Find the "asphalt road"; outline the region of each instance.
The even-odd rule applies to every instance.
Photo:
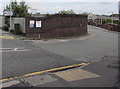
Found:
[[[29,73],[39,71],[48,69],[53,68],[69,65],[81,63],[81,61],[98,61],[107,56],[117,56],[118,50],[118,33],[105,31],[102,29],[95,28],[93,27],[89,27],[89,30],[90,36],[84,39],[70,40],[70,41],[51,43],[42,43],[39,41],[27,41],[13,40],[3,39],[2,42],[2,48],[14,48],[14,50],[15,51],[9,51],[9,50],[2,52],[2,78],[10,77],[14,76],[18,76]],[[15,48],[20,48],[25,49],[20,51],[15,50]]]
[[[90,26],[88,26],[89,33],[90,35],[85,38],[83,38],[72,40],[69,41],[69,40],[58,42],[40,43],[42,42],[38,41],[34,42],[34,45],[36,45],[40,47],[53,53],[58,54],[64,56],[73,60],[82,61],[92,61],[92,62],[101,60],[103,57],[112,56],[110,57],[115,56],[119,55],[118,54],[118,33],[114,32],[107,31],[103,29]]]
[[[81,63],[80,62],[72,60],[69,59],[63,56],[56,54],[46,51],[43,49],[39,47],[33,46],[35,45],[29,45],[31,44],[18,40],[11,40],[3,39],[2,42],[2,48],[23,48],[23,46],[26,51],[16,51],[18,50],[13,51],[3,50],[5,52],[2,52],[2,78],[12,77],[19,76],[25,74],[31,73],[33,72],[40,71],[53,68],[64,66],[75,64]],[[28,49],[30,50],[27,50]]]

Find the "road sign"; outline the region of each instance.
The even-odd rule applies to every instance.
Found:
[[[4,10],[3,13],[4,16],[12,16],[13,15],[13,11],[8,10]]]

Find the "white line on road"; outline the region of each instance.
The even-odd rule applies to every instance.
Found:
[[[21,48],[0,48],[0,52],[15,52],[26,51],[30,51],[32,49],[26,49],[23,47],[19,47]]]

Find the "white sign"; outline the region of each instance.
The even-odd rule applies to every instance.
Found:
[[[36,21],[36,27],[41,27],[41,21]]]
[[[3,13],[4,16],[12,16],[13,14],[13,12],[12,11],[4,10]]]
[[[30,20],[29,28],[30,27],[34,27],[34,20]]]

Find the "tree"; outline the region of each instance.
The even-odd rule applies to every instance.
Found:
[[[13,1],[8,5],[6,6],[4,10],[10,10],[10,6],[13,11],[13,17],[21,17],[30,16],[30,14],[28,12],[28,8],[29,8],[27,4],[23,1],[22,0],[19,4],[16,0],[14,1]]]
[[[72,10],[63,10],[61,11],[57,12],[60,14],[77,14]]]
[[[23,17],[30,16],[32,15],[28,13],[28,8],[29,8],[27,4],[23,1],[22,1],[19,3],[15,0],[13,1],[8,5],[5,5],[7,6],[3,9],[6,10],[10,10],[10,8],[13,12],[13,16],[11,17]],[[5,22],[5,27],[4,25],[3,30],[4,28],[7,29],[8,29],[8,28],[10,25],[10,18],[9,20],[10,16],[5,16],[4,20],[5,18],[4,24]]]
[[[102,21],[102,24],[108,24],[112,22],[112,20],[110,19],[106,19]]]

